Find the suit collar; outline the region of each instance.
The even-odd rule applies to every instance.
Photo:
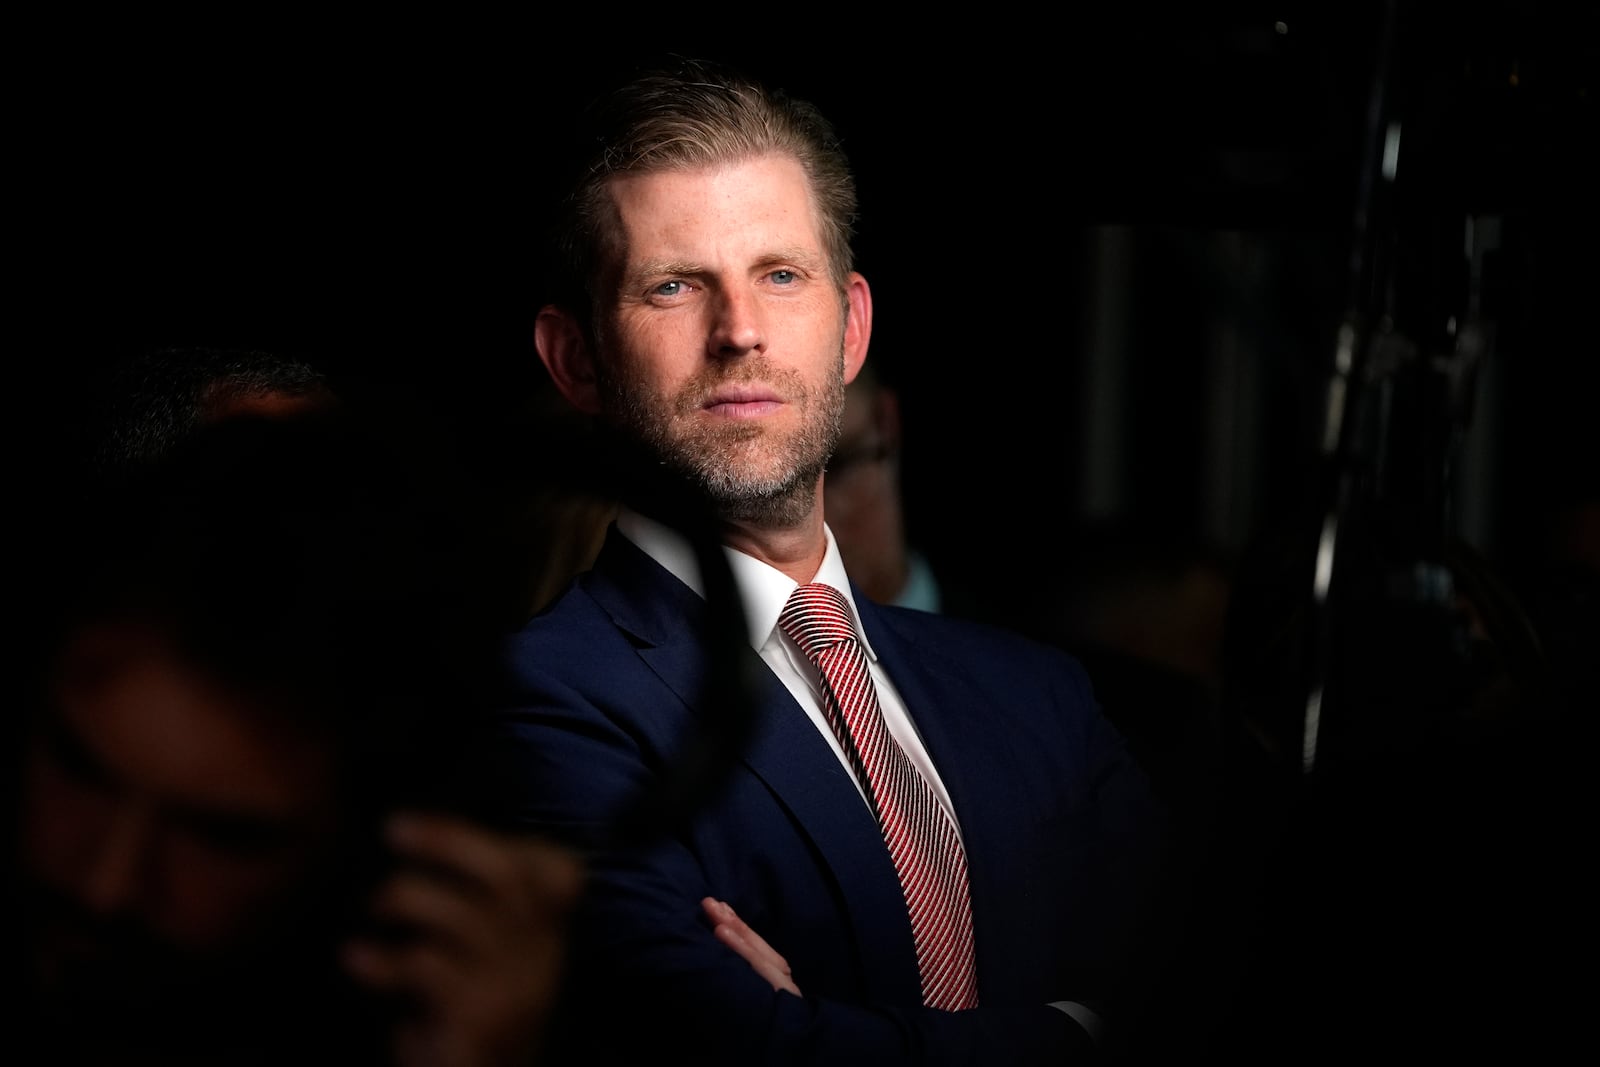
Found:
[[[581,580],[588,592],[634,642],[641,657],[687,706],[698,713],[706,704],[710,663],[745,689],[759,707],[754,735],[767,741],[751,749],[747,759],[760,773],[798,785],[777,768],[783,761],[838,763],[803,713],[753,650],[734,640],[707,653],[709,603],[612,527],[592,571]],[[943,657],[920,651],[918,636],[901,625],[901,616],[862,597],[854,598],[860,627],[868,634],[914,719],[965,826],[1008,790],[1003,774],[985,774],[996,719],[995,694],[976,688],[965,674],[952,670]],[[807,749],[817,745],[825,759]],[[850,799],[859,800],[851,786]],[[728,615],[718,616],[726,626]]]
[[[738,589],[751,648],[760,649],[773,634],[779,616],[797,585],[791,578],[767,564],[737,550],[722,546],[722,555]],[[634,545],[688,587],[704,596],[706,587],[701,558],[687,538],[671,527],[631,508],[621,508],[614,528]],[[860,640],[870,658],[877,658],[856,606],[856,590],[850,582],[832,532],[824,525],[826,547],[823,560],[811,581],[826,583],[841,592],[850,604]]]
[[[847,773],[777,677],[745,642],[734,641],[718,650],[726,656],[707,656],[705,641],[709,605],[695,591],[654,560],[613,526],[590,573],[583,580],[585,589],[637,645],[639,658],[670,687],[704,726],[707,712],[718,712],[712,698],[729,695],[721,685],[732,677],[745,688],[746,704],[729,710],[747,732],[740,760],[792,814],[832,872],[869,972],[866,979],[883,995],[897,997],[918,984],[909,923],[895,874],[877,824]],[[710,674],[712,665],[738,673],[717,679]]]
[[[609,527],[592,569],[580,578],[580,585],[636,643],[646,647],[698,644],[707,615],[707,603],[700,594],[654,560],[619,531],[615,522]]]

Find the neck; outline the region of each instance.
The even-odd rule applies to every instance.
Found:
[[[805,584],[815,576],[823,561],[827,545],[820,499],[818,505],[809,512],[803,522],[775,528],[746,523],[726,522],[721,527],[721,541],[727,546],[761,561],[778,570],[799,584]]]
[[[760,560],[802,584],[811,580],[820,567],[827,548],[820,472],[810,483],[809,490],[797,487],[781,499],[715,505],[681,481],[663,476],[658,469],[655,479],[636,483],[628,496],[630,506],[695,540],[715,541]]]

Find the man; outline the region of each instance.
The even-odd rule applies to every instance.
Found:
[[[824,482],[824,505],[828,524],[851,577],[868,597],[876,601],[935,611],[943,610],[942,590],[929,560],[908,538],[901,477],[902,433],[898,390],[880,378],[868,361],[847,388],[839,442],[829,462]]]
[[[76,499],[62,518],[26,630],[34,657],[17,717],[15,838],[6,856],[14,905],[5,930],[18,1011],[12,1036],[44,1061],[92,1064],[273,1064],[294,1061],[484,1067],[533,1061],[564,957],[564,919],[581,882],[577,857],[537,839],[510,839],[438,810],[411,786],[415,755],[433,735],[431,715],[471,657],[456,646],[454,599],[416,535],[405,484],[387,455],[326,410],[282,410],[264,419],[234,416],[179,432],[141,463]]]
[[[504,657],[508,690],[459,769],[482,805],[498,819],[573,840],[591,851],[558,1047],[585,1063],[686,1058],[694,1063],[1091,1062],[1137,953],[1159,823],[1143,778],[1095,706],[1086,677],[1064,654],[991,629],[921,611],[876,605],[849,580],[823,514],[822,474],[838,442],[845,391],[867,357],[873,310],[870,288],[851,260],[854,180],[829,123],[810,105],[708,64],[685,61],[637,79],[598,105],[559,237],[566,284],[535,320],[538,354],[566,399],[616,435],[635,479],[590,572],[510,640]],[[686,765],[704,770],[686,815],[637,831],[636,812],[676,797]],[[805,606],[819,605],[851,658],[864,650],[870,662],[843,681]],[[716,626],[726,577],[733,577],[745,627],[731,650]],[[715,760],[719,730],[742,740],[731,760]],[[731,724],[718,703],[733,695],[747,717]],[[701,551],[708,524],[723,551]],[[868,741],[844,727],[876,728]]]

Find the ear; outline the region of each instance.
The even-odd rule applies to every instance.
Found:
[[[872,317],[872,303],[870,289],[866,280],[860,273],[852,272],[847,287],[847,313],[844,338],[844,361],[845,380],[847,384],[855,379],[866,359],[870,340]]]
[[[593,415],[599,413],[600,407],[594,372],[593,357],[583,331],[572,314],[557,305],[548,305],[540,310],[535,322],[535,344],[540,358],[560,392],[571,405],[582,413]]]

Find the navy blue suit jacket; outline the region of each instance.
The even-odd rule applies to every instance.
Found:
[[[1114,999],[1136,959],[1162,835],[1160,814],[1122,739],[1100,714],[1084,672],[1062,651],[974,622],[874,604],[853,590],[863,627],[907,704],[959,815],[969,863],[980,1008],[955,1014],[924,1009],[907,910],[879,829],[848,774],[787,690],[745,642],[733,655],[749,657],[751,734],[740,756],[684,827],[642,845],[614,846],[607,826],[645,790],[656,787],[706,729],[708,685],[717,684],[706,642],[707,602],[613,529],[592,571],[507,642],[504,685],[459,767],[489,816],[592,847],[592,870],[575,930],[568,998],[560,1007],[553,1059],[630,1061],[639,1056],[703,1063],[1089,1063],[1085,1034],[1050,1001]],[[707,895],[725,900],[789,962],[803,998],[777,992],[710,932],[699,902]]]

